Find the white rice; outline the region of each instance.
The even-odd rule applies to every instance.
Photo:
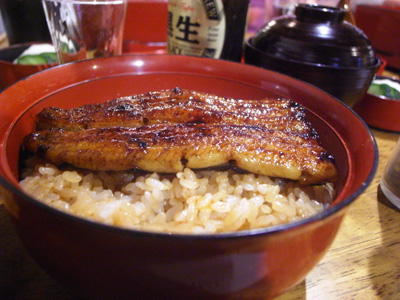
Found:
[[[160,175],[155,173],[143,175],[130,172],[96,172],[90,173],[79,170],[60,170],[53,165],[46,163],[37,164],[37,160],[33,159],[27,162],[29,167],[23,172],[20,184],[29,195],[53,207],[80,217],[116,226],[148,231],[176,233],[212,233],[229,232],[277,225],[309,217],[321,211],[334,199],[335,193],[333,184],[302,186],[290,181],[251,174],[238,174],[231,171],[194,171],[187,169],[175,175]]]

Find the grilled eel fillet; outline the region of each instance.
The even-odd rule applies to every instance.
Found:
[[[66,110],[52,107],[46,108],[38,115],[37,130],[55,128],[62,128],[74,131],[91,128],[99,128],[119,126],[128,127],[135,127],[163,123],[193,123],[216,124],[242,124],[268,127],[277,130],[284,130],[288,128],[292,131],[307,134],[315,134],[309,124],[305,122],[304,110],[300,108],[298,104],[288,99],[277,99],[269,98],[258,100],[245,100],[231,99],[194,91],[176,88],[171,90],[158,91],[139,95],[119,98],[103,103],[85,105],[81,107]]]
[[[196,121],[184,122],[188,119],[192,120],[190,112],[196,110],[188,106],[189,100],[183,97],[185,105],[180,107],[179,101],[175,101],[175,107],[171,108],[167,105],[169,113],[163,118],[162,110],[147,117],[151,125],[143,125],[143,115],[138,120],[139,125],[135,126],[133,121],[119,121],[117,126],[113,126],[103,120],[104,127],[92,126],[95,122],[87,129],[81,129],[82,122],[75,128],[69,117],[54,118],[54,125],[43,126],[39,115],[38,128],[46,127],[27,136],[24,140],[24,147],[40,156],[57,165],[67,163],[77,167],[91,170],[116,171],[139,169],[152,172],[171,173],[182,171],[186,167],[197,169],[226,165],[230,165],[253,173],[298,180],[304,184],[317,183],[334,180],[337,174],[333,159],[318,143],[316,133],[304,119],[304,112],[302,108],[285,100],[281,101],[290,104],[290,110],[278,100],[272,100],[274,109],[268,109],[266,104],[262,111],[285,110],[285,114],[278,112],[281,123],[274,124],[275,117],[259,116],[264,120],[256,125],[252,125],[255,118],[248,117],[248,122],[234,117],[235,113],[244,116],[250,113],[245,101],[239,104],[244,109],[238,113],[237,106],[228,117],[224,117],[218,122],[213,119],[202,118],[196,113]],[[97,119],[103,112],[95,113],[95,109],[91,105],[71,110],[71,115],[79,114],[79,119],[93,119],[93,111]],[[157,92],[157,101],[148,101],[157,103],[156,107],[164,107],[164,102],[158,95],[166,95],[170,100],[171,91]],[[109,107],[118,100],[113,100],[102,105],[98,104],[93,106]],[[178,90],[191,97],[199,93]],[[294,118],[303,125],[289,126]],[[84,108],[88,108],[90,117],[84,116]],[[115,125],[115,118],[111,117],[106,119]],[[140,102],[140,96],[130,98]],[[223,98],[223,100],[238,105],[233,101]],[[69,124],[63,128],[57,124]],[[249,101],[250,104],[259,105],[254,101]],[[205,100],[210,97],[203,95]],[[65,117],[65,111],[61,114]]]

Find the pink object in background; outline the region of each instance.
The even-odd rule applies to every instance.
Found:
[[[267,19],[266,19],[265,0],[251,0],[250,2],[248,20],[248,32],[252,33],[262,27],[265,23]]]

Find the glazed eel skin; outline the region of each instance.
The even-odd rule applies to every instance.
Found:
[[[268,127],[269,129],[282,130],[289,130],[305,134],[312,134],[312,129],[305,121],[304,110],[293,101],[286,99],[279,99],[269,98],[258,100],[247,100],[227,98],[205,93],[175,88],[175,89],[152,92],[138,95],[118,98],[104,103],[89,104],[81,107],[70,109],[61,109],[52,107],[46,108],[38,115],[37,130],[55,128],[62,128],[74,131],[83,129],[113,127],[135,127],[163,123],[177,124],[182,123],[227,124],[241,124]]]
[[[25,137],[24,148],[56,165],[69,164],[79,168],[106,171],[119,171],[137,169],[151,172],[174,173],[181,171],[186,167],[200,169],[224,166],[230,166],[253,173],[296,180],[304,184],[334,181],[337,175],[333,157],[319,145],[317,134],[305,117],[304,108],[288,99],[237,100],[177,88],[172,90],[153,92],[135,96],[119,98],[100,104],[92,104],[68,110],[53,108],[45,108],[38,116],[35,132]]]

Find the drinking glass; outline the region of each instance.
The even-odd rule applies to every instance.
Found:
[[[126,0],[42,0],[47,22],[54,46],[55,46],[58,58],[60,64],[78,60],[119,55],[122,53],[123,29],[126,12]]]

